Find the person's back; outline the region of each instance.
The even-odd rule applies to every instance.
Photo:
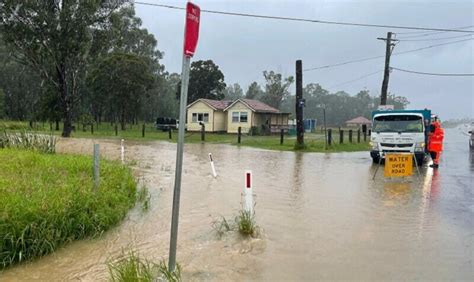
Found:
[[[440,156],[443,149],[444,131],[441,127],[440,121],[436,121],[431,124],[434,128],[430,134],[429,136],[428,149],[433,160],[433,162],[432,167],[437,168],[439,165]]]

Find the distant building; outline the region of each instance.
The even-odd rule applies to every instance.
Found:
[[[248,133],[254,127],[261,131],[272,132],[278,132],[282,129],[288,130],[288,123],[289,113],[283,113],[276,109],[264,103],[257,100],[245,99],[238,99],[234,101],[221,101],[206,99],[199,99],[187,106],[187,129],[190,131],[197,131],[201,130],[200,122],[204,123],[206,132],[218,132],[237,133],[240,126],[243,133]]]
[[[349,120],[345,122],[347,127],[360,127],[363,125],[367,125],[367,127],[370,127],[372,123],[370,120],[364,117],[360,116],[353,119]]]

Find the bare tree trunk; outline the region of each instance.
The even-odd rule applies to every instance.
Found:
[[[58,86],[60,94],[63,110],[64,125],[62,133],[62,137],[70,137],[72,129],[72,98],[68,94],[68,90],[66,78],[66,70],[64,64],[62,64],[57,68],[58,81],[59,81]]]

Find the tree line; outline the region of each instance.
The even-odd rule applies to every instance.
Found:
[[[133,4],[127,0],[51,1],[36,0],[26,1],[4,0],[0,5],[0,118],[14,120],[49,121],[59,127],[59,122],[63,123],[63,136],[70,136],[73,122],[87,123],[104,122],[119,123],[124,131],[126,123],[136,123],[140,121],[154,121],[158,116],[177,118],[179,105],[180,74],[168,72],[160,61],[164,55],[157,47],[158,43],[155,37],[142,27],[142,20],[136,16]],[[294,97],[289,90],[295,80],[292,76],[284,77],[279,73],[272,71],[263,71],[264,85],[253,82],[245,90],[237,83],[226,85],[224,74],[212,60],[194,61],[191,65],[188,102],[201,98],[234,100],[240,98],[257,99],[285,112],[294,113]],[[322,120],[321,108],[326,108],[328,124],[336,125],[356,116],[370,116],[370,111],[378,107],[378,98],[370,96],[367,90],[352,96],[344,92],[331,93],[317,84],[309,84],[303,89],[306,102],[305,117]],[[398,108],[404,108],[408,103],[407,98],[391,95],[388,101]]]

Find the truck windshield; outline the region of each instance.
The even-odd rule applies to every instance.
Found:
[[[423,128],[422,117],[413,115],[388,115],[386,116],[379,116],[374,118],[373,131],[376,132],[423,132]]]

